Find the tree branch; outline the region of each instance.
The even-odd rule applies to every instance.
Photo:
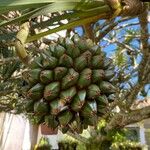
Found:
[[[139,78],[141,81],[143,77],[143,73],[145,69],[145,66],[148,59],[149,61],[150,53],[150,48],[148,40],[149,40],[149,36],[148,32],[149,34],[148,25],[148,5],[147,8],[144,13],[139,16],[139,20],[141,28],[141,50],[143,54],[143,59],[139,67]]]
[[[17,54],[22,62],[27,65],[29,64],[30,58],[26,51],[25,47],[25,43],[29,33],[29,24],[30,23],[26,22],[25,23],[21,25],[20,29],[16,36],[15,46]]]
[[[128,94],[130,95],[125,98],[128,100],[128,106],[130,107],[132,104],[138,93],[144,86],[147,82],[149,77],[148,74],[150,71],[150,66],[149,68],[150,60],[150,47],[148,41],[149,37],[148,36],[149,31],[148,30],[148,7],[146,8],[144,12],[140,15],[139,20],[141,28],[141,51],[143,55],[143,58],[141,63],[140,63],[138,72],[139,76],[139,80],[136,86],[132,89],[132,93]]]
[[[127,125],[130,124],[134,123],[139,122],[150,117],[150,106],[148,106],[141,109],[138,109],[134,110],[129,113],[119,113],[113,117],[113,118],[107,125],[105,129],[106,132],[107,130],[107,132],[115,128],[115,129],[120,128],[122,128]],[[150,98],[147,98],[147,101],[150,101]]]

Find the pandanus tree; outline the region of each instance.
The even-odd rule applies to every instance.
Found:
[[[0,1],[0,32],[1,54],[0,69],[1,73],[0,80],[1,95],[0,106],[3,111],[10,111],[16,113],[25,113],[31,121],[37,124],[45,124],[54,129],[58,127],[65,133],[67,133],[89,145],[89,141],[78,134],[89,126],[94,127],[91,133],[94,137],[92,142],[95,149],[109,149],[113,139],[110,137],[110,133],[121,129],[126,125],[140,121],[150,117],[150,111],[149,107],[134,110],[133,105],[140,93],[146,99],[148,84],[150,80],[150,62],[148,19],[149,3],[145,3],[139,0],[80,0],[43,0],[42,2],[37,0],[28,1],[20,0],[9,0],[5,1]],[[65,38],[59,37],[58,40],[50,40],[48,35],[63,30],[68,30]],[[138,23],[132,24],[139,26],[133,30],[125,28],[131,25],[129,21],[127,25],[120,25],[120,23],[127,21],[134,17],[138,17]],[[114,59],[108,58],[107,44],[116,44],[114,55]],[[106,120],[106,124],[97,133],[97,123],[102,120]],[[81,26],[84,31],[82,37],[75,33],[75,27]],[[113,110],[119,106],[119,112]],[[73,30],[73,36],[69,35]],[[103,51],[106,46],[106,53]],[[64,19],[68,23],[63,23]],[[104,47],[102,43],[107,43]]]

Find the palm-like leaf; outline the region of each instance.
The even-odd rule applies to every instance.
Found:
[[[59,27],[55,28],[52,30],[41,33],[37,35],[33,35],[33,37],[29,37],[27,41],[31,41],[36,40],[41,37],[64,29],[73,28],[73,27],[88,23],[94,22],[100,18],[105,18],[109,16],[110,18],[111,11],[112,11],[106,2],[106,0],[42,0],[44,1],[38,0],[6,0],[4,1],[0,0],[0,12],[1,14],[5,14],[11,11],[18,10],[19,10],[21,15],[18,17],[13,18],[5,20],[1,20],[0,23],[0,28],[5,26],[8,25],[21,23],[35,17],[43,15],[46,15],[50,13],[67,11],[67,14],[59,15],[52,18],[46,22],[41,22],[37,25],[33,25],[37,27],[37,26],[41,28],[41,23],[44,28],[45,27],[49,27],[49,26],[54,24],[54,22],[59,22],[63,19],[70,19],[70,15],[71,16],[71,20],[69,21],[67,25],[60,25]],[[128,3],[128,0],[124,0],[127,1]],[[131,1],[130,4],[132,4]],[[117,2],[119,1],[114,1]]]
[[[23,0],[19,1],[15,1],[13,2],[9,0],[8,0],[4,3],[1,3],[1,0],[0,1],[0,13],[4,13],[8,11],[16,10],[20,10],[22,11],[25,9],[31,9],[26,13],[22,15],[23,16],[11,20],[5,21],[0,23],[0,27],[10,24],[15,23],[19,21],[22,21],[31,18],[36,17],[40,15],[46,15],[47,13],[51,13],[61,11],[69,10],[88,11],[104,5],[105,4],[103,0],[102,1],[90,2],[83,2],[85,3],[78,1],[80,0],[65,0],[59,1],[49,0],[44,0],[44,2],[33,1],[31,2],[27,1],[23,2]]]
[[[62,2],[60,3],[64,2],[67,2],[67,0],[42,0],[44,1],[36,0],[31,0],[33,1],[29,0],[4,0],[6,1],[0,0],[0,13],[2,13],[15,10],[20,10],[30,8],[37,8],[43,6],[45,6],[49,4],[53,3],[57,2],[55,3]],[[80,0],[69,0],[69,2],[80,2]]]
[[[101,7],[99,12],[98,10],[97,12],[98,9],[95,10],[90,12],[91,11],[83,13],[81,11],[79,14],[73,13],[72,16],[78,15],[76,16],[78,17],[74,18],[76,20],[70,21],[66,24],[60,26],[53,29],[51,29],[47,31],[37,34],[33,36],[30,36],[27,40],[27,42],[30,42],[40,38],[47,35],[58,32],[59,31],[72,28],[78,26],[89,23],[90,22],[96,21],[97,20],[102,17],[105,17],[106,16],[105,12],[109,11],[109,7],[108,6],[104,7]],[[101,14],[100,12],[102,11],[103,13]],[[98,11],[99,13],[99,14],[97,13]],[[66,19],[68,19],[67,17]]]
[[[6,13],[10,11],[16,10],[20,10],[21,16],[6,20],[1,21],[0,24],[0,28],[6,26],[6,25],[17,24],[29,19],[37,17],[37,16],[46,15],[49,13],[59,12],[70,11],[65,14],[59,15],[45,22],[41,22],[38,26],[39,27],[41,27],[41,23],[44,28],[50,26],[54,24],[54,22],[58,22],[61,20],[66,19],[70,19],[73,21],[69,21],[67,25],[63,25],[59,27],[54,29],[34,36],[29,38],[28,41],[32,41],[37,39],[43,36],[59,31],[63,29],[66,29],[81,25],[86,23],[94,21],[99,18],[98,16],[103,13],[110,12],[110,8],[109,7],[105,2],[104,0],[96,0],[94,1],[88,0],[43,0],[42,2],[39,0],[31,0],[33,1],[25,0],[8,0],[4,1],[0,0],[0,13]],[[32,26],[37,27],[37,25]],[[92,19],[93,16],[93,21]]]

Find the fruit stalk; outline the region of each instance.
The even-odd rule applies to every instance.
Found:
[[[26,51],[25,47],[25,43],[29,33],[29,22],[27,22],[23,23],[20,27],[20,29],[16,36],[15,46],[17,55],[18,55],[20,59],[24,64],[28,65],[30,61],[30,58]]]

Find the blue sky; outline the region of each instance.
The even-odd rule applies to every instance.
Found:
[[[120,38],[119,41],[120,42],[121,42],[125,39],[122,38],[122,39],[119,37],[126,35],[126,31],[124,31],[128,29],[134,31],[135,31],[136,34],[136,29],[137,31],[140,27],[139,25],[135,25],[133,26],[126,27],[118,31],[117,31],[115,35],[117,39]],[[105,47],[103,50],[104,51],[105,51],[108,57],[111,57],[114,53],[116,50],[116,44],[110,44],[110,45]],[[138,49],[140,46],[140,44],[137,39],[136,39],[132,41],[131,44],[134,49]],[[136,23],[138,22],[138,19],[136,18],[132,19],[131,19],[125,22],[119,24],[119,26],[123,24],[127,24]],[[145,87],[145,91],[147,92],[147,96],[150,96],[150,84],[147,84]],[[81,37],[83,33],[83,31],[81,27],[77,27],[75,31],[78,32],[78,33]],[[140,62],[142,58],[141,54],[140,56],[139,54],[138,57],[136,59],[137,63],[141,63]],[[134,77],[130,80],[135,83],[136,83],[138,79],[137,77]],[[100,44],[103,48],[104,44],[105,46],[107,42],[102,40],[100,43]],[[109,38],[109,34],[105,37]],[[150,31],[150,24],[148,26]],[[140,94],[139,97],[141,97]]]

